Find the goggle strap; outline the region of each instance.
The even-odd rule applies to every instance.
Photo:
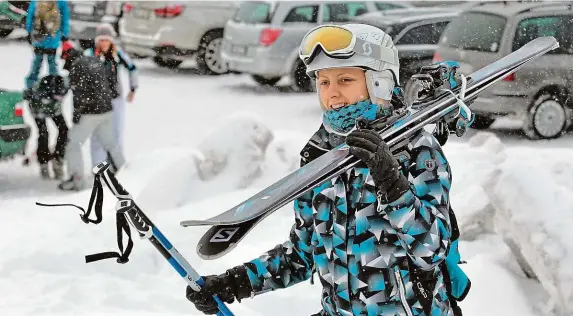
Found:
[[[357,53],[366,56],[381,60],[394,65],[398,65],[398,55],[396,51],[391,49],[387,47],[383,47],[380,45],[369,42],[359,38],[356,38],[355,46],[353,50]]]

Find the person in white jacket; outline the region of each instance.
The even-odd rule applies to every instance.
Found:
[[[124,148],[124,141],[125,117],[126,105],[119,75],[120,66],[123,66],[128,71],[129,79],[129,91],[127,95],[127,102],[132,102],[134,98],[138,85],[137,69],[128,54],[123,51],[116,43],[117,35],[111,24],[103,23],[96,30],[95,47],[87,49],[83,55],[98,57],[103,62],[108,70],[110,85],[112,89],[113,121],[113,130],[121,151],[123,152]],[[109,155],[98,141],[92,136],[91,143],[91,149],[92,167],[107,159]]]

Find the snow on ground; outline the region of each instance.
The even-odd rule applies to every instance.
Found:
[[[138,61],[141,89],[127,111],[126,147],[127,165],[118,178],[154,222],[199,272],[205,275],[219,273],[225,269],[252,259],[285,240],[293,222],[291,206],[285,206],[256,227],[234,251],[219,260],[203,261],[195,253],[196,243],[207,228],[181,228],[180,220],[206,218],[232,207],[298,166],[298,151],[319,124],[320,114],[314,94],[290,93],[283,88],[265,89],[258,87],[245,75],[214,77],[199,77],[192,68],[185,68],[177,73],[157,68],[147,61]],[[0,314],[5,315],[200,315],[184,297],[185,283],[147,241],[137,239],[129,262],[123,266],[112,259],[88,264],[84,263],[84,255],[117,249],[113,208],[116,201],[106,189],[104,220],[100,225],[87,225],[80,221],[77,209],[37,207],[34,202],[87,204],[90,192],[64,193],[56,191],[56,183],[37,180],[37,166],[23,167],[19,160],[0,163],[0,230],[4,238],[0,238]],[[526,161],[533,165],[548,165],[547,169],[563,187],[572,190],[569,174],[562,171],[571,164],[570,136],[551,142],[531,142],[501,129],[494,132],[501,138],[470,134],[445,145],[445,151],[453,170],[452,206],[458,215],[464,240],[460,244],[465,269],[473,283],[472,291],[461,305],[465,315],[542,315],[546,296],[540,284],[525,277],[509,248],[492,226],[487,215],[491,204],[484,189],[499,163],[515,160]],[[308,315],[319,310],[320,286],[305,282],[291,288],[266,294],[230,307],[236,315]],[[31,58],[30,48],[18,41],[0,42],[0,88],[21,89]],[[562,147],[555,158],[556,147]]]

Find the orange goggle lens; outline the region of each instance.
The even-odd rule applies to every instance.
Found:
[[[317,29],[306,36],[301,44],[300,56],[308,56],[312,54],[315,48],[319,45],[328,53],[336,52],[342,50],[349,48],[352,45],[353,33],[345,29],[331,26],[326,26]]]

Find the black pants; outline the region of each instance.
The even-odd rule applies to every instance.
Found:
[[[54,158],[63,159],[65,155],[65,150],[68,139],[68,128],[62,115],[59,115],[51,117],[58,129],[58,135],[56,145],[53,153],[50,152],[49,143],[49,135],[46,123],[46,118],[35,118],[35,122],[38,128],[37,152],[36,152],[39,164],[43,164],[47,163]]]

